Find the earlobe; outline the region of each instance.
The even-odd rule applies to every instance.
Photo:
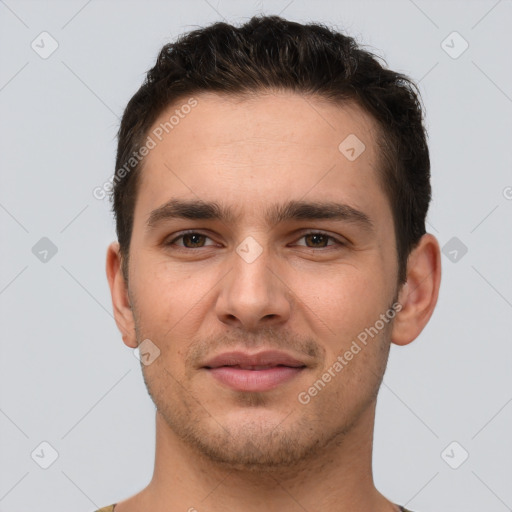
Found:
[[[441,276],[441,258],[439,245],[436,238],[430,234],[424,234],[416,248],[412,251],[408,258],[407,281],[402,287],[399,294],[399,301],[402,307],[399,313],[395,317],[390,341],[398,345],[405,345],[411,343],[421,332],[431,317],[437,302]]]
[[[137,344],[134,319],[129,297],[127,286],[122,271],[122,259],[118,242],[112,242],[107,249],[106,266],[106,273],[109,284],[115,321],[121,333],[123,341],[126,345],[132,348],[136,348]]]

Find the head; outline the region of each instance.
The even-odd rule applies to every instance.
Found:
[[[118,241],[109,248],[107,268],[117,322],[127,346],[134,347],[148,339],[160,355],[143,367],[145,382],[159,412],[173,433],[218,462],[254,467],[289,464],[301,460],[371,417],[391,343],[406,344],[416,338],[430,318],[436,303],[440,277],[438,244],[424,226],[431,195],[429,155],[418,92],[411,80],[382,66],[377,57],[359,47],[353,39],[317,24],[303,25],[274,16],[254,18],[239,28],[221,22],[190,33],[163,47],[145,82],[128,103],[120,127],[113,195]],[[296,376],[270,391],[251,392],[235,390],[216,380],[205,366],[211,357],[230,349],[258,352],[262,348],[287,351],[305,366]],[[339,406],[339,414],[325,419],[326,412]]]

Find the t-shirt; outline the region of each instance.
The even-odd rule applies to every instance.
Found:
[[[112,504],[112,505],[104,507],[94,512],[114,512],[114,508],[116,504]],[[403,512],[413,512],[406,509],[403,507],[399,506],[400,511]]]

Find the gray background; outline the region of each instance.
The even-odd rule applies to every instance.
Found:
[[[123,343],[114,323],[104,268],[106,246],[115,236],[109,201],[94,199],[92,189],[103,184],[114,171],[115,135],[122,110],[152,65],[161,46],[181,33],[223,18],[237,24],[260,12],[278,14],[296,21],[321,21],[333,24],[385,58],[390,67],[419,80],[426,108],[431,151],[434,197],[429,216],[429,229],[445,248],[441,292],[436,312],[421,336],[407,348],[393,347],[378,405],[374,460],[376,485],[386,496],[419,512],[500,512],[512,509],[512,410],[511,341],[512,285],[511,248],[512,184],[512,58],[512,1],[316,1],[294,0],[249,2],[193,0],[187,2],[69,1],[53,2],[0,0],[0,152],[1,158],[0,221],[2,229],[0,292],[1,321],[0,406],[0,511],[89,511],[127,497],[144,487],[152,476],[154,451],[154,407],[146,391],[137,359]],[[30,46],[34,40],[39,52],[50,50],[52,41],[42,33],[47,30],[59,47],[45,59]],[[52,448],[59,456],[46,470],[39,466],[51,463]],[[53,254],[43,236],[58,248]]]

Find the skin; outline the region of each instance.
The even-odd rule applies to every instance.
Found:
[[[199,104],[147,155],[135,207],[127,284],[123,278],[118,243],[110,244],[107,254],[107,271],[116,321],[126,345],[135,349],[142,340],[150,339],[161,353],[149,366],[141,365],[147,388],[156,406],[156,454],[153,478],[145,489],[116,506],[116,512],[223,511],[313,511],[390,512],[398,509],[374,488],[371,462],[376,396],[385,370],[390,344],[407,345],[421,333],[436,305],[441,277],[439,244],[433,235],[425,234],[409,257],[406,286],[397,287],[398,267],[391,207],[378,181],[378,155],[374,120],[353,104],[335,106],[317,98],[281,92],[241,99],[204,93],[195,96]],[[236,348],[254,352],[264,348],[284,350],[308,365],[296,378],[266,392],[237,392],[216,381],[201,365],[211,356]],[[334,201],[351,205],[366,214],[373,222],[373,232],[356,223],[329,219],[291,220],[268,226],[264,214],[269,206],[291,200]],[[149,230],[145,226],[151,212],[171,199],[216,201],[232,209],[237,218],[231,221],[168,219]],[[309,389],[365,329],[373,325],[397,300],[402,310],[307,404],[299,403],[298,394]],[[355,161],[349,161],[337,147],[350,134],[356,134],[367,148]],[[263,250],[251,264],[241,258],[235,249],[251,235]],[[338,246],[333,239],[304,236],[317,230],[346,243]],[[174,240],[185,230],[199,231],[200,237]],[[154,124],[166,121],[176,108],[173,104]]]

